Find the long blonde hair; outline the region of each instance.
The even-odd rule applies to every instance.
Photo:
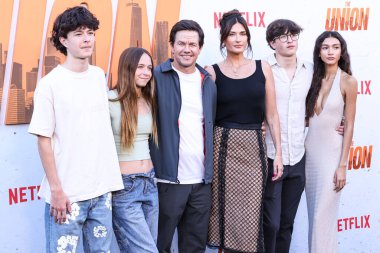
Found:
[[[141,96],[147,103],[151,109],[152,117],[152,133],[151,137],[156,145],[158,146],[157,128],[156,121],[157,108],[155,96],[155,88],[153,76],[153,63],[151,55],[148,51],[142,48],[131,47],[124,50],[119,58],[118,71],[118,79],[115,87],[118,93],[118,97],[110,101],[119,101],[121,105],[121,126],[120,130],[121,134],[121,145],[128,150],[132,149],[136,135],[137,130],[138,112],[138,97],[135,80],[135,73],[139,62],[143,54],[147,54],[150,58],[152,62],[152,76],[146,86],[141,88]]]

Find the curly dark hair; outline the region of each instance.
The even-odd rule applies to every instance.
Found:
[[[293,21],[288,19],[279,19],[272,21],[268,26],[266,32],[266,42],[267,40],[269,46],[273,49],[270,44],[270,42],[274,41],[275,38],[284,34],[289,34],[287,33],[294,34],[298,34],[303,30],[302,27]]]
[[[347,47],[347,44],[343,37],[336,31],[324,31],[316,40],[313,55],[314,69],[311,86],[306,99],[306,120],[315,115],[314,110],[315,106],[321,87],[322,80],[325,76],[326,72],[325,66],[320,56],[320,51],[324,40],[331,37],[339,40],[341,47],[341,56],[338,62],[338,66],[344,71],[350,75],[352,75],[350,63],[350,58]]]
[[[223,50],[225,46],[223,42],[227,39],[232,28],[236,23],[240,23],[244,28],[247,36],[247,40],[248,46],[247,48],[249,53],[252,53],[251,38],[250,32],[246,21],[242,16],[240,12],[236,9],[227,12],[223,14],[223,15],[219,22],[220,28],[220,49],[222,56],[223,54]]]
[[[67,55],[67,50],[65,46],[61,44],[59,38],[62,37],[67,38],[67,34],[72,31],[74,31],[79,27],[86,27],[95,31],[99,28],[99,21],[87,8],[80,6],[76,6],[66,10],[62,13],[55,19],[52,31],[52,36],[50,42],[54,45],[56,49],[65,55]]]

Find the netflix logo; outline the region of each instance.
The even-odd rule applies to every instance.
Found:
[[[249,27],[259,27],[266,28],[265,17],[266,12],[252,12],[246,11],[248,12],[240,12],[243,18],[246,20],[248,28]],[[222,12],[214,12],[214,29],[219,28],[219,22],[222,17],[224,13]]]
[[[39,184],[38,186],[27,186],[16,188],[11,188],[8,190],[9,194],[9,205],[13,205],[22,203],[34,201],[41,198],[37,196],[37,194],[40,188]]]
[[[360,229],[369,229],[371,228],[370,223],[370,215],[362,215],[364,216],[354,217],[350,217],[346,218],[338,219],[337,224],[338,222],[338,228],[337,226],[338,232],[340,232],[349,230]]]

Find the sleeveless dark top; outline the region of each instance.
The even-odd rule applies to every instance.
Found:
[[[261,129],[261,125],[265,117],[265,77],[262,69],[260,60],[256,60],[256,69],[254,73],[248,77],[240,79],[236,79],[230,78],[224,75],[217,64],[212,65],[216,74],[217,98],[216,125],[219,126],[231,128],[246,129]]]

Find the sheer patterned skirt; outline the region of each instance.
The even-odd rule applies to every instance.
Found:
[[[261,130],[244,130],[220,127],[216,126],[214,130],[214,175],[212,185],[212,205],[209,223],[208,242],[208,246],[213,247],[220,247],[224,249],[241,252],[264,252],[263,221],[263,198],[268,169],[265,142]]]

